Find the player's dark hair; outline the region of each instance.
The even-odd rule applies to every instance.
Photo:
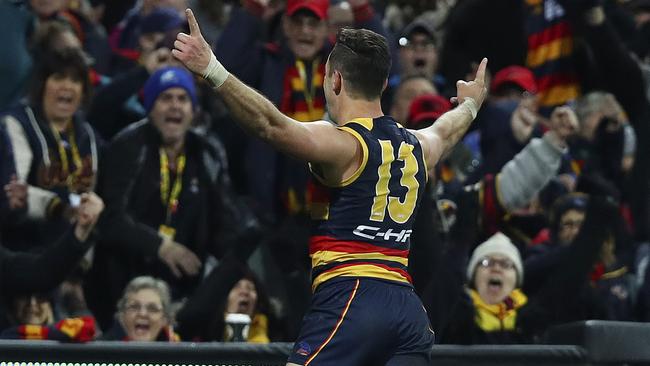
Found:
[[[329,57],[329,77],[336,70],[342,74],[350,93],[354,97],[372,100],[380,97],[391,66],[391,58],[385,37],[366,29],[358,29],[342,28],[337,35],[337,41]]]

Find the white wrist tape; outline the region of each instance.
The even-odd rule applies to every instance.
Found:
[[[211,58],[209,64],[205,70],[203,71],[202,76],[212,84],[216,88],[220,87],[225,81],[228,77],[229,73],[221,63],[217,59],[213,52]]]
[[[465,97],[467,98],[464,98],[464,102],[461,104],[464,106],[469,110],[472,116],[472,119],[475,119],[477,115],[478,111],[478,106],[476,102],[473,98],[469,97]]]

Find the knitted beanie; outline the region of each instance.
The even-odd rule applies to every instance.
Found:
[[[186,69],[179,67],[165,67],[154,72],[149,78],[145,84],[143,90],[144,106],[148,114],[149,113],[159,95],[166,90],[173,87],[179,87],[185,89],[191,98],[193,106],[196,108],[197,104],[197,96],[194,81],[192,76]]]
[[[501,255],[506,257],[514,263],[517,274],[517,286],[520,287],[523,282],[523,267],[521,257],[519,251],[516,246],[514,246],[509,238],[500,232],[497,232],[486,241],[476,247],[472,254],[466,271],[467,279],[470,283],[472,281],[476,267],[481,260],[487,256],[495,254]]]

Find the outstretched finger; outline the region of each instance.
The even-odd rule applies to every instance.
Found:
[[[190,31],[190,35],[196,36],[200,36],[201,34],[199,26],[197,21],[191,9],[190,10],[189,8],[185,10],[189,25]]]
[[[477,82],[485,83],[485,78],[487,63],[488,62],[487,58],[483,58],[477,70],[475,80]]]

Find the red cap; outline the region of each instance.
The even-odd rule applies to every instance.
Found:
[[[429,94],[423,94],[414,99],[411,103],[409,109],[409,115],[407,125],[410,128],[422,128],[428,122],[433,122],[445,113],[450,110],[452,106],[449,100],[439,95]]]
[[[314,13],[318,18],[322,20],[327,18],[327,14],[329,6],[329,0],[287,0],[286,5],[286,15],[291,16],[299,10],[304,9],[308,10]]]
[[[512,65],[514,66],[509,66],[502,69],[495,74],[491,84],[491,92],[495,92],[499,87],[507,83],[512,83],[517,85],[526,91],[533,94],[537,92],[537,86],[534,75],[531,70],[521,66]]]

